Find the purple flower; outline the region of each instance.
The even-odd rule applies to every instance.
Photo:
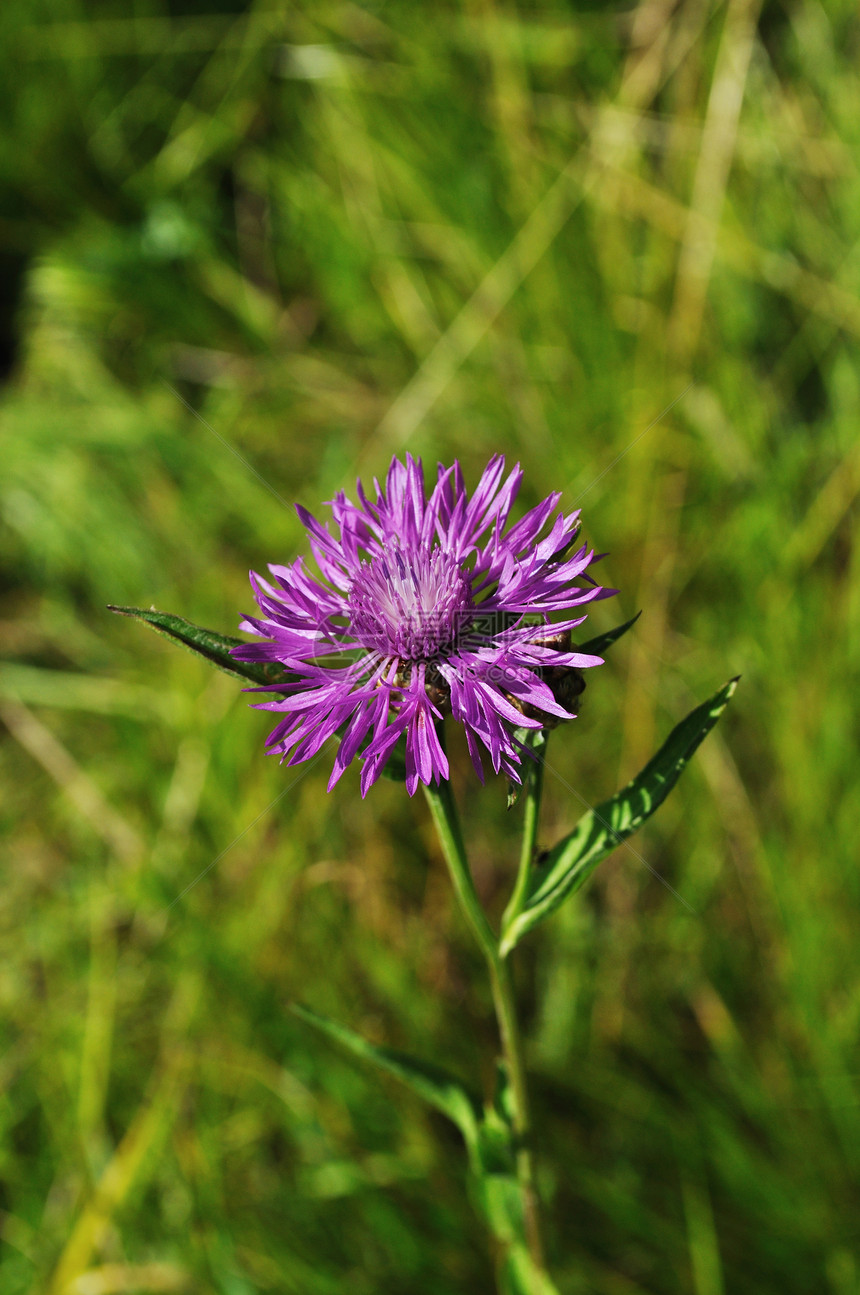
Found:
[[[551,519],[561,494],[552,494],[506,531],[507,521],[523,475],[517,464],[504,481],[504,456],[492,457],[470,499],[458,464],[438,467],[436,484],[426,497],[422,463],[407,455],[405,466],[394,458],[383,489],[376,480],[373,502],[357,482],[357,505],[340,492],[331,504],[335,533],[298,506],[321,577],[309,572],[301,556],[288,566],[270,565],[272,582],[250,573],[261,616],[244,618],[240,628],[264,639],[231,650],[241,660],[282,664],[289,680],[256,691],[280,694],[258,705],[283,715],[268,738],[268,748],[295,764],[313,757],[330,737],[342,730],[329,790],[358,753],[362,757],[361,795],[376,781],[399,739],[405,737],[406,787],[411,796],[419,784],[449,778],[449,767],[436,727],[445,712],[463,724],[471,757],[482,781],[481,746],[488,752],[492,767],[518,782],[523,746],[513,731],[574,716],[560,704],[544,676],[551,670],[599,665],[602,658],[567,650],[570,633],[586,616],[552,622],[549,617],[616,592],[598,586],[585,571],[595,554],[584,545],[571,553],[578,531],[578,511]]]

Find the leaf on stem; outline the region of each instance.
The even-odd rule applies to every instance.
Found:
[[[348,1053],[373,1064],[400,1080],[455,1123],[465,1139],[472,1171],[470,1182],[472,1199],[505,1251],[503,1266],[506,1295],[559,1295],[547,1276],[533,1264],[526,1245],[520,1185],[517,1178],[515,1136],[512,1128],[507,1073],[502,1063],[498,1070],[495,1100],[482,1111],[479,1102],[460,1081],[442,1069],[395,1050],[372,1044],[358,1034],[295,1002],[289,1009],[302,1020],[322,1032]]]
[[[290,1010],[302,1020],[325,1034],[346,1051],[377,1066],[398,1079],[454,1122],[462,1133],[470,1149],[475,1148],[481,1115],[479,1102],[458,1079],[442,1069],[398,1051],[371,1043],[355,1032],[297,1003],[291,1003]]]
[[[537,1268],[525,1244],[519,1243],[510,1247],[503,1270],[504,1295],[559,1295],[559,1290],[544,1269]]]
[[[543,866],[533,880],[531,893],[519,914],[514,916],[503,933],[500,950],[505,957],[526,933],[556,910],[565,899],[581,887],[599,863],[653,814],[669,793],[697,748],[720,717],[735,689],[736,678],[731,680],[710,699],[695,709],[675,727],[662,747],[634,779],[614,796],[582,817],[574,829],[550,851]]]
[[[108,609],[118,614],[136,619],[148,625],[156,632],[200,656],[224,672],[259,685],[271,685],[287,680],[287,675],[279,663],[260,663],[239,661],[230,654],[230,648],[241,644],[243,640],[197,626],[181,617],[153,609],[149,610],[109,605]]]

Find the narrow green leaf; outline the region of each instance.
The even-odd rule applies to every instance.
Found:
[[[390,1048],[374,1045],[353,1031],[320,1015],[299,1003],[291,1003],[290,1010],[298,1017],[328,1036],[346,1051],[381,1068],[401,1081],[454,1122],[463,1134],[468,1146],[475,1147],[480,1116],[480,1107],[478,1102],[458,1079],[442,1069]]]
[[[512,1245],[507,1255],[503,1271],[503,1287],[504,1295],[559,1295],[559,1290],[545,1271],[537,1268],[524,1243]]]
[[[229,652],[230,648],[241,644],[243,640],[199,627],[179,616],[163,612],[110,605],[108,609],[118,614],[136,619],[148,625],[158,633],[209,661],[213,665],[231,675],[261,685],[286,682],[287,674],[278,663],[258,663],[238,661]]]
[[[578,644],[574,650],[579,652],[597,655],[601,655],[630,629],[638,620],[642,613],[640,611],[628,621],[582,644]]]
[[[526,933],[556,910],[566,898],[580,888],[600,862],[652,815],[669,793],[697,748],[723,712],[736,687],[737,678],[731,680],[710,699],[691,712],[672,732],[662,747],[627,787],[581,818],[574,830],[550,851],[542,868],[536,871],[530,896],[522,910],[503,933],[501,948],[503,956],[510,952]]]

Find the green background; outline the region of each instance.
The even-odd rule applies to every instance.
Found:
[[[860,981],[857,740],[860,253],[860,25],[853,0],[642,0],[641,4],[378,3],[6,0],[0,19],[0,274],[2,281],[0,716],[0,1017],[0,1287],[4,1295],[151,1292],[442,1295],[492,1291],[492,1257],[465,1190],[459,1135],[405,1090],[355,1065],[286,1012],[291,998],[488,1086],[496,1043],[484,970],[454,905],[423,801],[386,782],[361,801],[354,771],[327,797],[328,760],[291,770],[262,754],[267,723],[232,680],[105,609],[107,603],[155,606],[230,633],[250,601],[246,570],[289,560],[305,544],[292,500],[313,508],[406,448],[431,463],[459,456],[470,484],[498,449],[526,468],[519,509],[560,488],[620,595],[593,610],[593,634],[643,609],[642,620],[590,677],[579,720],[552,736],[542,841],[547,846],[637,770],[676,721],[734,673],[744,676],[730,709],[656,819],[515,955],[535,1106],[551,1265],[563,1295],[849,1295],[860,1290]],[[512,881],[520,808],[507,815],[500,781],[480,789],[456,746],[455,770],[481,895],[497,915]]]

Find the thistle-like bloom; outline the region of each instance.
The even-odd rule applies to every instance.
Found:
[[[281,664],[287,680],[262,690],[280,694],[258,705],[283,715],[268,738],[268,749],[294,765],[313,757],[333,734],[341,733],[329,791],[358,753],[363,761],[361,795],[376,781],[399,739],[405,737],[406,787],[411,796],[419,784],[449,778],[449,768],[436,725],[447,713],[463,725],[471,757],[482,781],[481,747],[488,753],[493,769],[519,782],[524,745],[513,732],[572,718],[546,680],[560,672],[602,664],[602,658],[568,650],[571,632],[586,615],[551,622],[550,617],[616,592],[598,586],[585,571],[595,554],[584,545],[571,553],[579,528],[579,512],[558,515],[547,528],[561,495],[554,493],[505,530],[523,474],[517,464],[504,481],[504,457],[493,456],[470,499],[458,464],[438,468],[436,484],[427,498],[420,459],[392,460],[383,489],[376,480],[374,502],[357,482],[357,505],[341,492],[331,503],[334,532],[297,505],[321,577],[309,571],[302,556],[288,566],[270,565],[272,582],[250,573],[261,615],[243,619],[240,628],[265,640],[233,648],[238,660]]]

